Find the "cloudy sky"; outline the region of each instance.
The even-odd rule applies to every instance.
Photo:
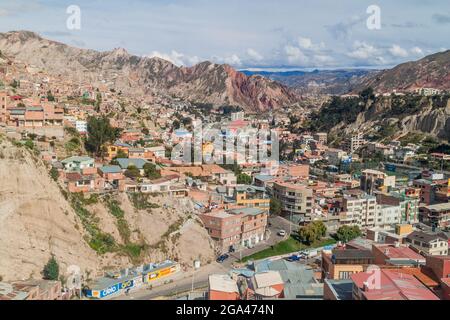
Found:
[[[0,31],[23,30],[35,31],[45,37],[79,47],[100,50],[110,50],[121,46],[133,54],[164,57],[179,65],[191,65],[203,60],[232,64],[235,68],[292,69],[359,67],[379,68],[392,66],[405,61],[418,59],[426,55],[450,48],[450,0],[444,0],[225,0],[43,0],[0,0]],[[81,11],[81,30],[69,30],[66,23],[69,16],[66,11],[69,5],[77,5]],[[367,10],[372,4],[380,7],[381,29],[370,30],[366,25],[370,15]]]

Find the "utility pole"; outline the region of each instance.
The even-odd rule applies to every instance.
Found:
[[[194,264],[193,267],[192,281],[191,292],[195,291],[194,290],[194,285],[195,271],[200,268],[200,261],[198,260],[196,260],[192,263]]]
[[[195,267],[194,266],[192,277],[192,281],[191,290],[192,294],[194,290],[194,283],[195,271]]]
[[[293,212],[292,207],[290,211],[289,226],[289,237],[291,236],[292,228],[292,220]],[[295,206],[295,203],[294,204]]]

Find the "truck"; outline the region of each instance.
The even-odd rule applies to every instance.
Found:
[[[318,250],[314,249],[315,250],[311,250],[307,252],[307,257],[309,258],[313,258],[317,256],[318,256]]]
[[[311,249],[313,250],[304,251],[300,252],[300,256],[301,256],[307,259],[313,258],[317,256],[318,256],[318,250],[316,249]]]

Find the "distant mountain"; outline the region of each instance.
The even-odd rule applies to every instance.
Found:
[[[358,84],[366,77],[377,73],[379,71],[358,69],[359,70],[344,69],[340,70],[315,70],[310,72],[302,71],[282,71],[284,72],[252,71],[244,70],[242,72],[249,76],[256,75],[260,75],[281,83],[295,90],[300,94],[327,94],[338,95],[348,93],[351,89],[353,87]]]
[[[50,73],[64,75],[71,79],[79,81],[95,81],[100,79],[112,83],[116,89],[135,94],[144,94],[150,91],[161,91],[191,101],[209,103],[216,105],[236,105],[253,112],[265,111],[295,104],[300,98],[294,91],[275,81],[256,75],[249,76],[237,71],[228,65],[222,65],[209,62],[203,62],[192,67],[179,67],[168,61],[158,58],[141,57],[129,54],[126,50],[121,48],[106,52],[75,48],[58,42],[47,40],[32,32],[26,31],[14,31],[0,34],[0,49],[3,53],[13,56],[17,60],[40,68]]]
[[[408,62],[397,66],[392,69],[383,71],[377,74],[370,75],[362,79],[361,83],[357,84],[352,90],[356,92],[364,88],[371,87],[377,92],[383,93],[388,92],[392,92],[393,90],[411,92],[415,89],[424,87],[429,88],[434,88],[444,90],[450,90],[450,50],[430,55],[418,61]]]

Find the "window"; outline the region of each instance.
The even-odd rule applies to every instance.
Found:
[[[351,275],[354,272],[344,271],[340,271],[339,274],[339,279],[349,279]]]

